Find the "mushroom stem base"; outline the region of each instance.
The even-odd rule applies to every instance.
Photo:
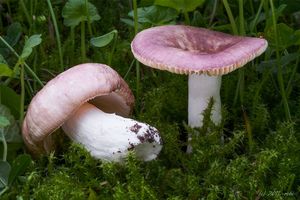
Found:
[[[84,103],[70,119],[68,119],[62,127],[68,136],[74,141],[81,144],[90,152],[93,157],[104,160],[121,162],[126,157],[128,152],[132,150],[136,152],[137,157],[146,161],[156,158],[162,147],[161,140],[157,129],[147,124],[138,122],[128,118],[121,117],[115,114],[106,113],[89,103]]]
[[[198,127],[203,127],[203,113],[205,109],[206,109],[211,98],[213,98],[214,102],[211,113],[211,119],[216,125],[220,124],[221,120],[221,105],[220,94],[221,80],[221,76],[214,76],[191,74],[189,77],[189,82],[188,113],[188,121],[189,125],[193,128]]]

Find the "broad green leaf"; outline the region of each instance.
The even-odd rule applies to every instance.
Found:
[[[137,9],[138,17],[138,22],[143,23],[151,22],[147,19],[147,14],[151,8],[152,7],[154,6],[149,6],[151,7],[142,7]],[[132,18],[134,18],[134,12],[133,10],[129,12],[128,15],[129,16]]]
[[[154,5],[155,6],[153,6],[138,8],[138,22],[143,23],[150,23],[154,25],[159,25],[166,24],[171,21],[177,19],[175,18],[179,15],[178,14],[176,10],[172,8]],[[128,15],[133,18],[134,16],[134,14],[132,10]]]
[[[85,21],[89,21],[91,22],[102,19],[98,13],[97,9],[94,5],[89,2],[88,2],[86,6],[85,1],[86,0],[69,0],[65,5],[62,11],[62,15],[64,19],[64,22],[63,22],[65,26],[77,26],[80,22]]]
[[[3,116],[9,121],[10,125],[4,127],[0,127],[0,131],[3,133],[5,138],[8,143],[11,142],[18,143],[22,142],[22,137],[21,137],[18,125],[14,118],[10,113],[9,109],[3,105],[0,104],[0,116]]]
[[[277,24],[277,32],[278,48],[282,50],[292,45],[297,41],[295,41],[294,30],[287,25],[283,23],[279,23],[281,24]],[[276,47],[276,36],[275,31],[273,26],[268,29],[267,29],[265,33],[265,36],[270,44],[270,46]]]
[[[0,161],[0,188],[3,188],[7,186],[8,184],[8,180],[11,169],[11,167],[9,163],[5,161]]]
[[[123,18],[119,19],[124,23],[132,27],[134,27],[134,21],[131,19]],[[139,23],[139,25],[140,25],[140,24]]]
[[[256,26],[260,23],[264,21],[266,18],[265,13],[261,13],[259,14],[257,19],[253,19],[250,21],[250,25],[249,28],[252,32]]]
[[[36,46],[40,44],[42,40],[41,38],[41,34],[37,34],[30,36],[25,42],[25,44],[22,52],[20,57],[24,59],[25,59],[32,53],[32,49]]]
[[[20,114],[19,112],[20,102],[20,95],[17,94],[14,90],[7,86],[3,85],[0,84],[0,99],[2,104],[8,107],[12,114],[13,114],[14,118],[18,118]]]
[[[20,23],[16,22],[10,25],[7,30],[7,33],[3,38],[7,43],[13,47],[19,40],[22,34],[22,28]],[[7,55],[10,51],[6,46],[5,44],[0,41],[0,54],[2,54],[5,58]]]
[[[153,5],[154,1],[155,0],[140,0],[139,5],[142,6],[148,6]]]
[[[123,18],[119,19],[124,23],[128,25],[129,26],[134,27],[134,21],[131,19]],[[141,30],[143,29],[143,25],[139,23],[138,24],[138,29]]]
[[[114,38],[117,34],[117,30],[114,30],[104,35],[97,37],[92,38],[90,41],[93,46],[98,47],[103,47],[109,44]]]
[[[0,128],[3,128],[9,125],[10,125],[10,124],[9,120],[5,117],[6,116],[0,115]]]
[[[173,8],[180,12],[187,12],[194,11],[197,7],[202,5],[205,1],[206,0],[155,0],[155,5],[165,6],[166,7]]]
[[[273,67],[275,67],[273,69],[273,73],[277,73],[277,69],[275,66],[278,64],[277,63],[276,59],[272,59],[270,60],[264,61],[260,63],[257,67],[257,71],[262,73],[269,69]],[[281,57],[280,60],[280,64],[282,67],[285,67],[292,62],[296,60],[299,55],[296,53],[291,53],[293,54],[288,54]],[[285,68],[283,68],[284,70],[285,71],[286,71]]]
[[[14,182],[16,178],[24,173],[29,165],[30,165],[31,161],[31,157],[30,156],[26,154],[21,154],[23,155],[19,155],[16,159],[15,158],[12,164],[11,170],[9,178],[9,185],[10,185]]]
[[[0,63],[0,78],[2,76],[11,77],[13,75],[13,71],[9,68],[7,64],[4,64]]]
[[[275,15],[276,21],[277,21],[279,17],[283,15],[283,12],[287,6],[286,4],[282,4],[277,8],[275,8]],[[272,14],[271,10],[270,10],[266,18],[267,19],[266,22],[266,27],[267,29],[273,26],[273,21]]]
[[[288,14],[289,15],[295,12],[299,11],[300,5],[300,0],[279,0],[278,3],[278,5],[285,4],[286,4],[287,8],[285,10],[285,14]]]
[[[191,21],[191,25],[193,26],[200,27],[205,27],[206,20],[199,11],[197,11],[197,10],[193,12],[193,17]]]
[[[22,34],[22,28],[20,23],[16,22],[12,24],[11,24],[8,29],[7,32],[7,37],[6,35],[5,39],[11,46],[15,46],[19,40]]]

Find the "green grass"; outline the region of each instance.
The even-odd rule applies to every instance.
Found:
[[[137,23],[138,19],[131,18],[126,14],[135,7],[149,6],[153,4],[152,0],[134,1],[112,1],[106,0],[90,1],[97,9],[102,20],[91,22],[89,18],[85,22],[93,36],[102,35],[116,29],[118,34],[116,46],[110,44],[102,48],[95,48],[88,43],[92,36],[88,34],[81,38],[81,26],[71,28],[63,24],[62,10],[66,2],[53,0],[51,10],[47,1],[24,0],[20,3],[15,0],[0,2],[3,10],[0,14],[0,36],[7,41],[8,46],[0,42],[0,53],[8,65],[15,73],[13,77],[0,76],[0,104],[6,108],[5,112],[0,109],[0,115],[8,118],[11,124],[9,129],[0,129],[1,133],[13,135],[11,140],[7,140],[7,159],[15,175],[10,177],[9,185],[1,195],[0,199],[150,199],[168,199],[173,200],[192,199],[298,199],[300,195],[300,87],[299,55],[300,44],[299,1],[283,0],[274,1],[264,0],[260,1],[240,0],[216,1],[206,1],[193,11],[180,13],[169,21],[159,20],[163,24],[174,22],[182,24],[186,21],[193,25],[233,34],[264,37],[268,40],[269,46],[265,53],[244,67],[223,77],[221,92],[223,121],[219,126],[215,126],[206,116],[202,129],[192,129],[187,126],[187,77],[163,71],[153,70],[141,64],[135,65],[130,49],[130,42],[138,31],[156,25],[149,23]],[[107,63],[112,53],[110,48],[115,48],[111,65],[127,82],[137,98],[133,118],[151,124],[159,130],[164,143],[162,151],[156,160],[144,163],[136,159],[134,153],[130,154],[124,164],[106,163],[93,159],[81,146],[73,144],[67,139],[63,148],[52,154],[28,160],[21,156],[26,153],[26,148],[19,140],[22,116],[35,93],[49,80],[64,68],[68,68],[85,60],[89,62]],[[20,63],[20,56],[27,37],[35,34],[42,34],[42,42],[34,48],[30,56]],[[193,153],[185,154],[187,134],[193,134]],[[21,30],[10,28],[11,22],[20,22]],[[132,26],[122,22],[124,18],[132,20]],[[83,42],[86,59],[82,57]],[[0,156],[4,149],[1,142]],[[211,111],[208,107],[206,115]]]

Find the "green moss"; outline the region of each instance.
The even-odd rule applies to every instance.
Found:
[[[60,200],[69,199],[82,199],[86,198],[86,196],[79,180],[61,172],[58,172],[53,175],[55,176],[49,177],[50,178],[43,180],[46,182],[35,188],[33,196],[33,198],[38,199]]]

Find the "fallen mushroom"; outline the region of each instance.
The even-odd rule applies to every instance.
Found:
[[[25,143],[31,153],[36,155],[49,152],[54,149],[53,141],[51,136],[54,131],[62,126],[65,133],[74,141],[81,144],[96,158],[109,161],[122,161],[126,156],[129,151],[134,150],[139,158],[146,161],[156,158],[162,147],[162,143],[157,129],[147,124],[135,121],[126,117],[131,113],[134,102],[134,96],[125,81],[111,68],[102,64],[88,63],[75,66],[62,73],[47,83],[43,89],[36,94],[29,106],[23,124],[22,132]]]
[[[206,29],[180,25],[166,25],[147,29],[138,33],[132,42],[131,47],[133,54],[137,60],[146,65],[155,68],[168,71],[179,74],[189,74],[189,80],[188,115],[188,122],[191,127],[202,127],[203,123],[203,112],[206,108],[211,97],[214,99],[214,103],[211,115],[211,120],[216,124],[221,123],[221,103],[220,96],[221,76],[241,67],[263,53],[267,47],[267,43],[266,39],[248,37],[234,36],[227,34]]]

